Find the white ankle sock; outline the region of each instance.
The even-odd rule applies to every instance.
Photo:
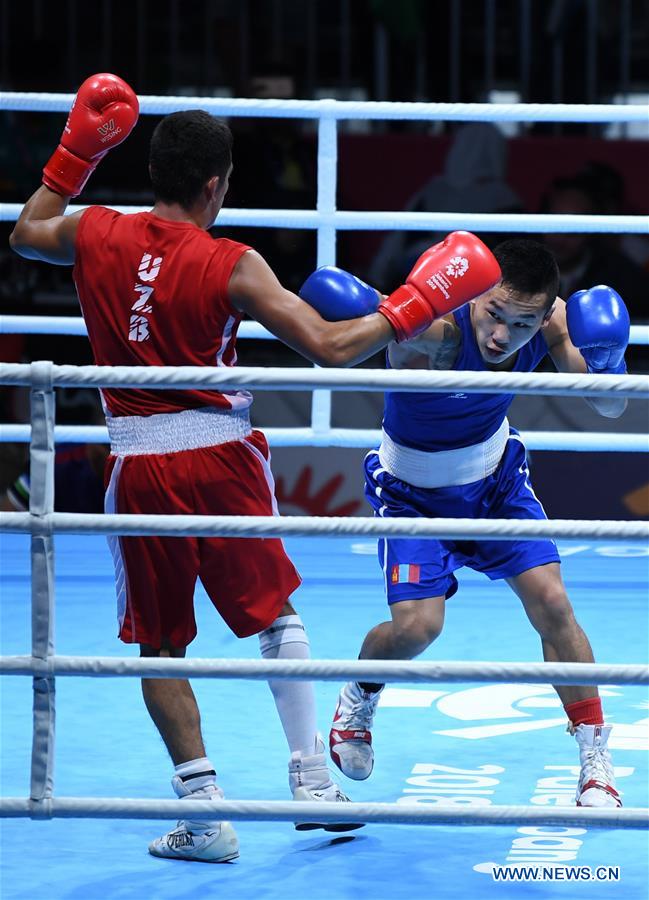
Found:
[[[172,779],[172,786],[177,796],[181,799],[198,799],[213,800],[223,798],[223,792],[216,782],[216,774],[209,758],[198,758],[183,763],[175,767],[175,773]],[[218,826],[218,822],[207,817],[203,819],[181,819],[178,824],[183,825],[188,831],[199,833]]]
[[[301,682],[278,680],[269,680],[268,684],[272,692],[291,753],[298,751],[306,755],[314,754],[317,728],[314,690],[311,682]],[[300,615],[279,616],[271,626],[259,634],[260,650],[264,659],[310,659],[309,643]]]
[[[213,766],[208,758],[203,757],[184,762],[175,767],[175,773],[172,782],[174,789],[179,797],[195,792],[210,793],[217,790],[216,781],[216,773]]]

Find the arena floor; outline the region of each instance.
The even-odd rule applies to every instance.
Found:
[[[646,831],[547,827],[461,827],[372,825],[338,838],[324,832],[299,833],[286,823],[237,823],[242,855],[234,864],[207,865],[155,859],[147,854],[147,841],[168,829],[163,821],[11,819],[2,821],[0,896],[5,899],[48,897],[52,900],[180,900],[192,898],[311,900],[501,897],[587,897],[641,900],[648,897],[649,869]],[[376,767],[369,781],[354,784],[341,775],[341,786],[356,800],[393,802],[572,805],[577,771],[577,745],[565,732],[565,717],[550,686],[432,684],[427,687],[396,686],[385,690],[375,729]],[[171,765],[143,706],[137,679],[58,679],[55,795],[171,799]],[[317,538],[286,542],[306,581],[293,599],[308,628],[315,658],[355,658],[365,631],[385,616],[382,584],[372,542]],[[578,617],[590,637],[599,663],[641,663],[649,658],[648,548],[638,545],[570,543],[562,546],[564,576]],[[194,685],[202,709],[205,740],[227,798],[287,800],[286,746],[269,690],[260,682],[197,680]],[[61,536],[56,539],[56,644],[58,653],[81,655],[136,655],[116,641],[112,565],[104,538]],[[537,661],[539,644],[517,601],[505,586],[464,570],[458,595],[449,602],[445,632],[424,659]],[[647,688],[609,687],[602,690],[608,720],[615,724],[612,743],[618,782],[626,806],[648,806],[649,705]],[[1,678],[1,789],[4,796],[28,796],[31,743],[31,679],[24,677]],[[0,537],[2,654],[30,652],[29,538],[3,533]],[[493,864],[620,867],[620,881],[498,883],[491,876]],[[197,598],[199,636],[190,649],[193,656],[258,657],[256,638],[237,641],[226,629],[201,591]],[[333,682],[317,685],[321,729],[326,733],[339,687]]]

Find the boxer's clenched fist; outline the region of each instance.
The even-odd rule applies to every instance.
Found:
[[[82,190],[90,175],[104,155],[128,136],[138,119],[139,107],[137,96],[129,85],[115,74],[101,73],[90,77],[82,84],[73,103],[58,147],[43,170],[43,183],[53,191],[64,196],[76,197]]]

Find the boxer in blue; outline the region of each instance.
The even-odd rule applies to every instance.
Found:
[[[504,241],[494,252],[502,273],[501,281],[485,293],[437,321],[417,337],[388,345],[388,364],[391,368],[472,371],[533,371],[547,354],[561,373],[625,372],[624,353],[629,337],[629,316],[622,299],[611,289],[602,285],[572,295],[566,302],[556,296],[560,274],[551,252],[533,240]],[[381,446],[365,459],[366,495],[378,517],[405,516],[542,519],[547,517],[530,484],[525,448],[517,431],[509,426],[506,415],[514,395],[387,392]],[[576,620],[561,577],[559,556],[554,541],[441,541],[407,539],[381,539],[379,549],[391,619],[370,629],[359,652],[362,659],[411,659],[422,653],[441,633],[446,602],[457,590],[456,570],[466,565],[494,579],[504,579],[521,600],[527,616],[540,637],[545,661],[593,662],[589,640]],[[579,806],[621,806],[607,743],[611,727],[604,723],[597,687],[566,686],[557,688],[579,746],[581,767],[576,799]],[[332,759],[345,774],[358,781],[369,777],[373,766],[371,726],[383,685],[351,682],[342,689],[329,738]],[[330,317],[346,318],[351,312],[341,307],[340,294],[371,296],[355,283],[346,293],[339,287],[353,277],[334,268],[315,272],[302,288],[302,296]],[[603,416],[618,417],[625,410],[626,400],[609,397],[587,401]]]

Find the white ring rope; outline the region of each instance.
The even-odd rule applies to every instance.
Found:
[[[0,675],[33,676],[193,678],[264,680],[272,679],[289,680],[312,679],[321,681],[360,680],[373,682],[440,683],[484,683],[645,685],[649,683],[649,666],[637,664],[606,664],[567,662],[508,663],[484,661],[358,660],[273,660],[176,658],[141,657],[133,658],[66,656],[48,656],[44,659],[27,656],[0,656]]]
[[[341,101],[332,99],[312,100],[291,100],[140,95],[138,99],[141,114],[163,115],[174,111],[201,108],[217,116],[332,119],[339,120],[402,120],[564,122],[646,122],[646,109],[643,105],[623,104],[551,104],[529,103],[445,103],[423,102]],[[76,95],[69,93],[35,92],[6,92],[0,92],[0,109],[22,111],[68,112]]]
[[[335,211],[281,209],[249,209],[223,208],[219,214],[218,226],[246,226],[301,229],[316,229],[330,227],[339,230],[373,230],[388,231],[396,229],[430,231],[468,229],[475,231],[544,233],[548,232],[613,233],[649,233],[649,217],[640,215],[585,215],[425,212]],[[22,209],[22,204],[0,203],[0,220],[16,221]],[[115,206],[108,207],[123,213],[148,212],[152,206]],[[87,208],[87,204],[67,207],[66,215]]]
[[[159,114],[200,106],[215,115],[308,118],[318,119],[320,123],[331,122],[335,131],[336,121],[349,119],[479,121],[497,121],[644,122],[647,114],[643,106],[604,104],[496,104],[356,102],[329,99],[314,101],[141,96],[139,100],[141,114]],[[454,230],[458,228],[471,228],[475,230],[534,232],[561,231],[645,233],[649,230],[646,216],[586,216],[564,215],[367,212],[336,211],[335,201],[325,204],[318,203],[318,210],[223,209],[218,219],[221,225],[250,225],[266,227],[383,230],[406,228],[413,230]],[[0,92],[0,109],[60,112],[68,112],[74,98],[73,94]],[[15,221],[22,208],[20,204],[0,204],[0,220]],[[132,206],[111,207],[124,212],[134,212],[144,208]],[[84,207],[69,207],[69,213]]]
[[[60,316],[0,315],[0,334],[14,333],[29,334],[55,334],[87,337],[87,326],[82,317]],[[252,321],[245,321],[240,323],[237,333],[237,339],[255,339],[278,340],[275,335],[256,322]],[[632,326],[637,329],[632,336],[637,343],[649,343],[649,326]]]
[[[0,512],[0,532],[50,535],[54,533],[115,535],[216,536],[251,538],[324,536],[341,538],[360,535],[378,537],[412,537],[459,540],[465,539],[510,541],[548,539],[581,540],[649,540],[649,521],[493,519],[443,518],[430,519],[405,517],[395,518],[283,516],[226,516],[65,513],[59,512],[37,515],[25,512]]]
[[[649,828],[649,808],[604,809],[580,807],[556,807],[552,809],[522,806],[505,805],[465,809],[452,806],[421,807],[413,804],[361,803],[330,804],[319,802],[221,800],[207,802],[203,800],[132,800],[120,798],[53,798],[35,802],[28,799],[8,797],[0,800],[0,815],[13,818],[28,817],[39,819],[64,818],[84,818],[173,819],[204,816],[234,821],[339,822],[389,823],[394,824],[481,825],[493,826],[525,824],[644,829]]]
[[[0,385],[32,385],[36,367],[46,367],[51,374],[53,387],[139,387],[174,388],[217,387],[221,390],[240,388],[259,390],[308,390],[322,388],[341,391],[376,390],[419,392],[463,391],[469,393],[483,393],[544,394],[550,396],[604,397],[613,394],[620,397],[649,399],[649,375],[602,375],[553,373],[473,372],[354,369],[335,369],[239,367],[189,367],[88,366],[56,365],[43,361],[30,364],[0,364]]]
[[[528,451],[545,450],[587,452],[632,452],[649,453],[649,435],[640,433],[524,431],[519,434]],[[272,428],[263,427],[263,432],[272,447],[298,446],[360,448],[369,449],[380,445],[382,435],[379,429],[360,429],[332,428],[322,431],[304,427]],[[56,443],[110,443],[106,426],[72,425],[61,425],[54,428],[54,438]],[[27,424],[0,424],[0,443],[28,443],[31,438],[31,426]]]
[[[60,316],[0,315],[0,334],[54,334],[80,336],[87,336],[87,327],[82,317]],[[236,339],[255,339],[278,340],[275,335],[256,322],[250,321],[244,321],[239,326]],[[649,345],[649,325],[631,325],[629,344],[636,345]]]

